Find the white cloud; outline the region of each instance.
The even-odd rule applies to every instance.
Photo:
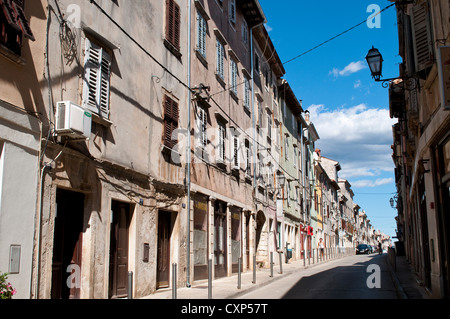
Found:
[[[333,68],[329,73],[329,75],[334,75],[334,77],[343,76],[347,76],[351,74],[355,73],[363,69],[367,68],[366,62],[365,64],[364,61],[355,61],[357,62],[352,62],[345,67],[343,68],[345,69],[340,70],[337,68]]]
[[[272,27],[267,24],[264,24],[265,27],[267,32],[270,32],[274,29]]]
[[[351,184],[353,188],[359,188],[372,187],[376,187],[395,182],[393,178],[380,178],[382,179],[370,180],[360,180],[352,182],[352,184]]]
[[[323,156],[339,161],[343,170],[339,171],[339,176],[351,180],[356,180],[362,177],[371,181],[371,185],[378,186],[382,182],[389,183],[385,180],[379,180],[378,185],[375,179],[385,172],[393,173],[392,151],[391,147],[392,141],[392,125],[396,122],[390,118],[389,111],[385,109],[370,108],[364,104],[360,104],[349,108],[343,108],[332,110],[328,109],[323,105],[311,105],[308,109],[311,116],[311,120],[314,124],[316,128],[320,138],[316,143],[316,148],[320,148]],[[358,184],[363,185],[363,181]]]
[[[354,87],[355,89],[361,87],[361,82],[362,81],[358,80],[354,83]]]

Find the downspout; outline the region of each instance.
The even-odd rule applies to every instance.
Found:
[[[187,103],[188,117],[187,130],[187,150],[186,148],[187,156],[187,219],[187,246],[186,244],[187,254],[186,267],[187,271],[186,276],[186,285],[189,289],[191,287],[190,278],[190,220],[191,198],[190,194],[191,190],[191,134],[190,136],[191,128],[191,0],[188,0],[188,41],[187,48],[188,52],[187,59],[188,64],[187,69],[187,78],[188,90]]]

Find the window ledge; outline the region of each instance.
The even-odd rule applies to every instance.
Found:
[[[92,113],[92,121],[96,123],[106,127],[110,127],[113,123],[109,120],[102,117],[95,113]]]
[[[182,55],[179,49],[175,47],[171,42],[166,39],[164,39],[163,42],[165,47],[179,60],[181,60]]]
[[[200,62],[206,67],[204,68],[208,68],[208,62],[207,62],[205,57],[197,50],[195,50],[197,58],[201,61]]]
[[[6,58],[13,62],[21,65],[25,65],[27,61],[20,56],[9,49],[5,46],[1,44],[0,45],[0,55],[2,55]]]

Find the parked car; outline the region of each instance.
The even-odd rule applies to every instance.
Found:
[[[369,245],[365,244],[359,244],[356,248],[356,254],[370,254],[371,250],[371,247]]]

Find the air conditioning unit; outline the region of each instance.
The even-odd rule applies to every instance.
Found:
[[[92,113],[79,106],[75,104],[70,101],[63,101],[57,102],[56,113],[56,127],[55,131],[58,136],[67,136],[74,139],[88,139],[91,133],[92,117]]]

